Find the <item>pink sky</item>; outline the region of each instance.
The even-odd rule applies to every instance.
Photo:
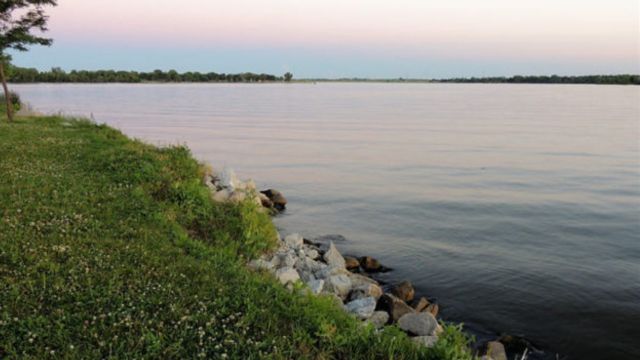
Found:
[[[245,0],[223,1],[199,0],[61,0],[57,8],[51,10],[50,35],[62,45],[103,44],[110,47],[164,48],[296,48],[326,52],[337,57],[344,53],[359,51],[373,56],[393,53],[395,58],[425,59],[471,59],[511,61],[554,60],[579,63],[596,62],[610,64],[613,73],[617,64],[627,69],[640,58],[639,0],[482,0],[429,1],[425,0],[297,0]]]

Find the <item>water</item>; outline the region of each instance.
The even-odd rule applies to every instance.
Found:
[[[231,165],[241,176],[254,178],[260,186],[281,189],[291,202],[287,213],[277,219],[278,226],[310,236],[341,233],[349,240],[338,245],[346,253],[375,256],[395,270],[384,277],[388,282],[411,278],[420,294],[438,298],[445,319],[464,322],[481,339],[493,337],[497,332],[524,335],[553,356],[557,352],[572,359],[639,359],[640,349],[640,87],[565,85],[350,84],[280,84],[258,85],[197,84],[191,85],[27,85],[13,87],[39,111],[89,115],[142,139],[160,144],[187,143],[197,157],[218,166]]]

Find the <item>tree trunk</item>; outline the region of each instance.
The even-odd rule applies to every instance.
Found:
[[[0,61],[0,76],[2,83],[2,84],[4,91],[6,103],[8,121],[11,122],[13,121],[13,106],[6,80],[4,68],[5,67],[5,63],[4,61]]]

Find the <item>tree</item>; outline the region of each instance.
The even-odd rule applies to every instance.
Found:
[[[286,72],[284,75],[284,81],[286,82],[290,82],[292,80],[293,76],[293,74],[289,72]]]
[[[0,0],[0,75],[7,105],[7,116],[9,121],[13,121],[13,105],[11,102],[5,74],[5,68],[11,59],[9,54],[7,54],[7,50],[27,51],[27,46],[32,45],[39,45],[48,46],[52,44],[52,39],[46,38],[33,34],[32,31],[46,32],[48,16],[44,12],[43,6],[57,6],[57,0]]]

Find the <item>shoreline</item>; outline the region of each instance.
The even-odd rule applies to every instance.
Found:
[[[367,255],[354,256],[343,255],[334,244],[334,240],[346,240],[340,235],[328,235],[310,239],[294,232],[283,236],[278,233],[279,245],[275,251],[263,255],[247,264],[250,270],[268,272],[292,292],[296,283],[303,283],[307,287],[306,291],[316,296],[330,296],[348,313],[381,331],[387,326],[397,326],[409,336],[414,343],[429,348],[434,346],[443,332],[444,319],[439,317],[439,302],[430,297],[418,296],[410,279],[395,283],[386,283],[376,279],[376,274],[394,271],[381,264],[377,258]],[[236,203],[248,200],[254,202],[275,217],[286,210],[287,200],[279,191],[272,189],[258,192],[254,180],[240,181],[232,169],[225,168],[219,173],[213,171],[203,179],[215,201]],[[478,358],[485,360],[529,359],[530,355],[544,356],[544,351],[536,347],[524,337],[502,334],[489,341],[474,342],[471,348]],[[462,323],[453,325],[466,334]]]

